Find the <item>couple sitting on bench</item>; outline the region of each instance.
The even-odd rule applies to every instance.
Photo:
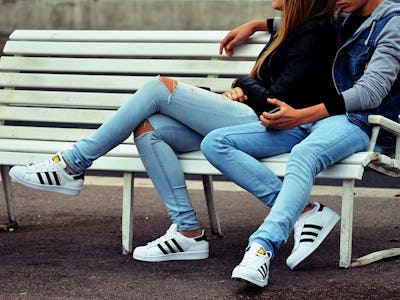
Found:
[[[400,5],[390,0],[371,0],[367,6],[363,1],[352,1],[352,5],[343,7],[337,19],[337,35],[332,21],[336,8],[336,1],[303,0],[294,2],[275,0],[272,7],[283,11],[282,18],[252,21],[234,29],[222,40],[220,50],[232,55],[233,47],[257,31],[264,30],[271,32],[271,40],[263,50],[249,75],[235,80],[230,89],[221,95],[165,77],[157,77],[146,83],[107,121],[92,135],[75,143],[72,149],[56,154],[49,160],[11,168],[10,175],[13,179],[29,187],[72,195],[79,195],[84,179],[84,171],[98,158],[121,143],[134,131],[136,145],[147,171],[162,199],[173,223],[164,235],[144,246],[137,247],[132,255],[135,259],[145,261],[203,259],[209,256],[209,244],[192,207],[176,154],[201,149],[208,160],[228,178],[253,194],[271,209],[263,224],[250,236],[243,260],[233,271],[232,277],[260,286],[267,286],[270,261],[294,229],[294,247],[287,261],[288,268],[294,269],[317,248],[340,219],[335,212],[319,203],[309,203],[309,197],[315,176],[327,167],[352,154],[367,149],[372,126],[366,121],[369,114],[380,114],[394,120],[399,112],[400,84],[396,79],[400,69],[400,34],[397,29],[400,21]],[[283,181],[260,163],[259,159],[287,152],[291,153]],[[332,64],[335,56],[334,77],[332,82]],[[351,55],[365,49],[366,55]],[[270,112],[278,106],[278,112]]]

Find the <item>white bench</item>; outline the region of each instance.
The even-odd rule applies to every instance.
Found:
[[[4,48],[0,63],[0,137],[0,167],[6,198],[10,226],[17,226],[16,214],[11,182],[8,173],[10,166],[46,159],[54,153],[68,149],[77,140],[88,135],[103,122],[141,86],[151,77],[159,74],[172,77],[197,86],[207,87],[216,92],[223,92],[229,88],[233,78],[248,73],[268,37],[264,34],[257,34],[244,45],[237,48],[233,58],[218,54],[219,42],[227,31],[124,31],[16,30],[10,36]],[[353,194],[355,180],[361,180],[366,166],[375,167],[378,162],[380,171],[393,176],[399,176],[399,145],[394,159],[372,152],[373,145],[371,151],[354,154],[319,174],[318,178],[341,179],[343,183],[340,254],[339,266],[347,268],[351,265]],[[114,171],[123,172],[122,253],[132,252],[133,226],[133,197],[135,172],[146,172],[131,138],[93,163],[92,170]],[[222,234],[215,205],[212,176],[221,174],[203,156],[200,151],[178,155],[185,174],[198,174],[202,176],[212,232]],[[264,164],[279,176],[283,177],[289,153],[262,160]],[[385,123],[385,127],[396,133],[399,141],[400,125],[377,116],[372,121],[378,124]],[[385,167],[391,165],[390,170]]]

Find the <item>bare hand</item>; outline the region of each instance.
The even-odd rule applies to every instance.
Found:
[[[245,95],[244,95],[243,91],[241,88],[237,87],[230,89],[224,93],[222,94],[226,97],[234,101],[243,102],[247,100],[249,98]]]
[[[268,128],[279,129],[283,130],[287,129],[291,129],[298,126],[302,124],[300,111],[277,99],[267,99],[268,102],[272,104],[280,107],[279,111],[272,114],[265,112],[260,116],[260,120],[262,125]]]
[[[233,49],[240,43],[244,41],[250,37],[251,35],[255,33],[257,29],[256,25],[257,25],[256,21],[254,21],[243,24],[229,32],[222,40],[220,43],[219,53],[220,55],[224,52],[222,51],[225,50],[225,52],[228,56],[232,56],[234,52]]]

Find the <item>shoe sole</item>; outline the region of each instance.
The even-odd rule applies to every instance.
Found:
[[[175,253],[167,254],[160,256],[143,256],[133,253],[133,258],[136,260],[148,262],[160,262],[164,261],[183,260],[196,260],[207,259],[209,256],[209,251],[198,251],[200,252],[195,252]]]
[[[74,196],[79,195],[81,189],[76,189],[68,188],[57,186],[39,185],[28,182],[21,179],[14,174],[13,173],[11,169],[9,173],[9,174],[12,179],[21,184],[28,187],[39,190],[53,192]]]
[[[287,266],[292,270],[297,266],[309,256],[317,249],[327,236],[332,230],[336,224],[340,219],[340,216],[336,214],[332,216],[318,236],[312,244],[312,246],[300,256],[292,258],[291,259],[290,255],[286,261]]]
[[[248,283],[249,284],[255,285],[259,287],[264,287],[268,285],[268,277],[266,281],[262,281],[246,276],[245,275],[236,273],[235,270],[232,273],[231,278],[234,280]]]

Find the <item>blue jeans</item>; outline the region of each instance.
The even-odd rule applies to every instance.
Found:
[[[249,237],[249,244],[256,242],[274,254],[287,239],[290,234],[295,222],[309,202],[308,201],[315,176],[321,171],[338,161],[356,152],[366,150],[369,142],[369,136],[357,126],[349,121],[346,115],[340,115],[327,118],[314,123],[307,124],[290,130],[268,130],[258,122],[218,129],[211,132],[202,140],[201,149],[208,160],[228,178],[254,195],[271,208],[270,212],[260,227]],[[260,163],[258,159],[287,152],[291,153],[283,181]]]
[[[180,82],[176,86],[172,94],[159,77],[155,77],[142,86],[112,117],[99,127],[94,134],[75,143],[71,149],[62,155],[74,171],[81,172],[91,166],[92,162],[123,142],[137,127],[143,120],[149,119],[155,131],[135,139],[144,164],[160,195],[174,223],[178,225],[178,230],[193,230],[199,227],[186,190],[183,173],[174,152],[182,152],[199,150],[201,138],[214,129],[229,126],[257,121],[258,117],[252,109],[243,103],[232,101],[220,94],[215,93]],[[191,220],[184,221],[187,217]]]

